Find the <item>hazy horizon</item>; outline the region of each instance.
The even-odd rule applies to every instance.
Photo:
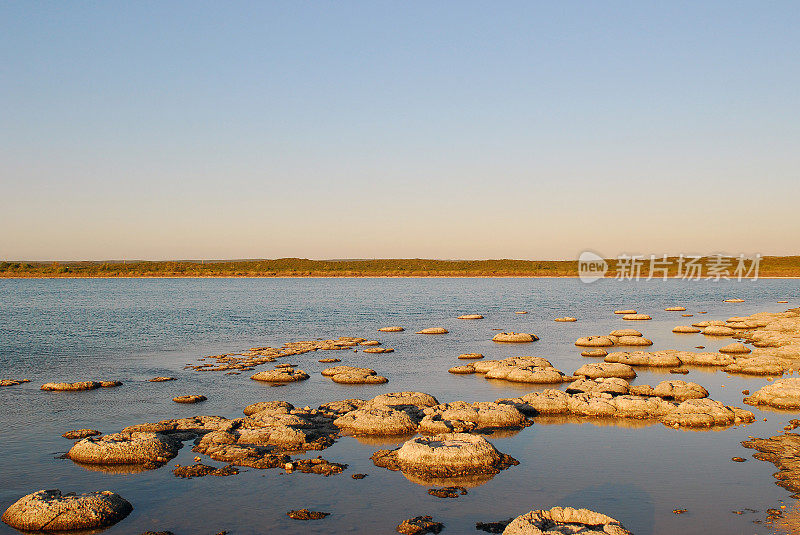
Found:
[[[586,249],[611,257],[621,254],[800,254],[800,176],[800,103],[797,97],[800,12],[795,2],[708,2],[647,3],[411,2],[398,5],[387,3],[96,3],[22,2],[0,4],[2,194],[0,201],[0,259],[44,260],[286,258],[574,259]]]

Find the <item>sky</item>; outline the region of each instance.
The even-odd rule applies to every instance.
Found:
[[[369,1],[193,2],[0,1],[0,260],[311,258],[573,259],[586,249],[610,258],[619,254],[800,254],[800,11],[796,2],[682,1],[577,2]]]

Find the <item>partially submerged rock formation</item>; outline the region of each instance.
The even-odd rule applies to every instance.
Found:
[[[592,379],[613,377],[617,377],[625,379],[634,379],[637,375],[631,366],[625,364],[609,362],[602,362],[600,363],[594,363],[586,364],[577,369],[573,375],[578,376],[584,376]]]
[[[504,469],[520,463],[511,457],[500,452],[482,436],[463,433],[447,433],[426,437],[417,437],[406,442],[400,447],[394,450],[380,450],[374,453],[371,458],[376,465],[393,470],[398,470],[415,475],[421,478],[440,478],[457,477],[475,474],[495,474]]]
[[[540,340],[535,334],[529,333],[502,332],[496,334],[492,339],[492,341],[502,343],[528,343]]]
[[[350,434],[364,436],[401,436],[415,433],[419,424],[423,417],[423,410],[428,407],[433,407],[440,403],[432,396],[419,392],[398,392],[379,395],[363,403],[355,409],[343,413],[333,421],[333,424]],[[353,400],[347,400],[349,405],[354,406]]]
[[[71,383],[63,382],[52,382],[43,384],[40,389],[44,391],[80,391],[91,390],[99,388],[114,387],[122,385],[121,381],[84,381]]]
[[[65,438],[75,440],[100,435],[101,433],[100,431],[92,429],[78,429],[68,431],[62,434],[62,437]]]
[[[124,432],[100,436],[87,437],[79,441],[67,452],[66,457],[78,463],[109,465],[114,464],[145,465],[162,465],[177,455],[178,451],[181,447],[181,442],[163,434],[152,432]]]
[[[442,523],[434,521],[431,516],[426,515],[424,516],[419,516],[402,521],[396,528],[396,532],[406,535],[422,535],[430,533],[439,534],[444,527]]]
[[[259,381],[280,383],[284,383],[300,381],[308,379],[309,375],[305,371],[298,369],[297,370],[290,368],[277,368],[277,369],[259,372],[251,376],[251,379]]]
[[[652,340],[645,338],[641,332],[633,329],[620,329],[612,331],[609,335],[583,337],[576,340],[575,345],[581,347],[600,347],[623,346],[648,346],[653,345]]]
[[[379,332],[400,332],[404,331],[404,328],[400,326],[390,326],[388,327],[377,328]]]
[[[18,380],[10,379],[0,379],[0,387],[7,386],[14,386],[26,383],[28,383],[31,381],[28,379],[22,379]]]
[[[776,381],[763,387],[749,396],[744,398],[744,403],[756,406],[764,405],[778,409],[795,410],[800,409],[800,378],[784,378]]]
[[[556,507],[549,510],[535,510],[517,517],[510,522],[502,533],[506,535],[548,535],[553,534],[608,535],[632,535],[632,533],[624,528],[620,522],[606,515],[586,509],[580,509]]]
[[[754,421],[754,415],[750,412],[739,408],[725,406],[719,402],[708,399],[691,399],[678,403],[653,396],[627,395],[613,395],[607,392],[595,391],[571,394],[560,390],[547,390],[540,392],[533,392],[519,398],[497,399],[497,403],[505,403],[515,406],[524,414],[531,416],[546,415],[572,415],[597,418],[644,419],[656,420],[671,427],[689,427],[706,428],[746,423]]]
[[[109,491],[94,492],[77,495],[73,493],[63,494],[59,489],[53,490],[41,490],[23,497],[9,507],[2,516],[2,521],[16,529],[28,531],[51,531],[84,530],[107,527],[126,517],[133,509],[132,505],[116,493]]]
[[[769,438],[755,438],[741,442],[743,447],[757,450],[753,457],[759,460],[773,463],[779,471],[773,475],[777,479],[776,484],[794,493],[793,498],[800,498],[800,454],[800,435],[789,432]]]
[[[479,314],[466,314],[458,317],[458,319],[465,320],[469,320],[484,319],[484,316],[483,316]]]
[[[185,395],[179,396],[172,398],[172,402],[173,401],[177,403],[188,404],[193,404],[208,400],[206,396],[197,394],[193,394],[191,395]]]
[[[426,408],[422,411],[424,415],[420,423],[419,432],[425,434],[433,435],[447,433],[478,432],[491,431],[498,429],[520,429],[530,424],[523,414],[515,408],[508,405],[489,402],[480,402],[470,403],[462,401],[450,402]]]
[[[301,509],[297,510],[291,510],[286,513],[290,518],[297,520],[314,520],[323,519],[331,514],[327,512],[311,511],[307,509]]]
[[[374,369],[348,366],[336,366],[334,367],[325,369],[321,373],[323,376],[331,378],[334,382],[344,384],[380,384],[388,382],[388,378],[378,375]]]
[[[510,357],[500,360],[481,360],[465,366],[450,368],[450,373],[465,374],[475,373],[483,374],[486,379],[498,379],[512,382],[536,384],[557,384],[574,380],[573,376],[567,376],[561,371],[557,369],[547,360],[540,357],[523,356],[519,357]]]
[[[430,335],[447,334],[449,331],[442,327],[432,327],[430,328],[426,328],[416,332],[416,334],[426,334]]]
[[[649,320],[653,319],[648,315],[644,314],[627,314],[623,316],[623,320],[634,321],[638,321]]]
[[[577,318],[573,317],[559,317],[561,318],[557,318],[553,321],[560,322],[576,322],[577,320]]]

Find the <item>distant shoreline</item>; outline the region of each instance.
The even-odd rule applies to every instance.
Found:
[[[516,260],[510,259],[482,260],[388,259],[347,260],[314,260],[295,258],[266,260],[178,261],[84,261],[56,262],[0,261],[0,278],[17,279],[44,278],[577,278],[579,273],[578,260]],[[757,278],[794,279],[800,278],[800,256],[765,256],[758,265]],[[718,258],[702,257],[693,266],[699,269],[700,279],[716,278],[714,268],[719,272]],[[619,273],[631,275],[631,268],[616,259],[606,259],[605,279],[615,279]],[[670,257],[666,269],[667,278],[682,279],[688,268],[688,263],[680,272],[681,258]],[[742,279],[756,279],[745,269],[736,272],[738,258],[729,258],[725,273],[732,279],[738,279],[737,273],[742,273]],[[638,279],[647,279],[650,274],[648,260],[643,260]],[[663,279],[664,269],[659,270],[654,264],[652,279]]]

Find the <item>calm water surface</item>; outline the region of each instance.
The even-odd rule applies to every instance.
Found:
[[[800,284],[795,280],[761,280],[753,282],[668,281],[634,282],[602,281],[587,285],[572,279],[101,279],[93,280],[0,280],[0,378],[31,378],[31,384],[0,389],[0,511],[25,494],[45,487],[80,492],[110,488],[134,504],[133,514],[104,533],[124,535],[159,529],[184,534],[343,533],[392,533],[402,519],[429,513],[446,525],[445,533],[475,533],[474,522],[506,519],[528,511],[558,505],[590,508],[616,517],[637,535],[674,534],[772,534],[763,523],[765,508],[795,503],[773,480],[774,465],[758,461],[732,463],[731,456],[751,457],[738,443],[749,435],[772,436],[792,414],[756,410],[756,424],[707,432],[680,431],[638,421],[616,425],[544,418],[519,433],[488,437],[497,448],[522,462],[455,500],[428,496],[427,487],[370,463],[371,452],[395,443],[342,438],[322,456],[351,466],[343,475],[328,477],[247,468],[238,476],[176,479],[170,471],[172,463],[190,464],[194,455],[188,443],[173,462],[160,469],[132,475],[89,470],[57,457],[72,445],[60,436],[65,430],[86,427],[112,433],[129,424],[202,414],[239,417],[245,404],[281,398],[303,407],[351,397],[367,398],[389,391],[418,390],[434,394],[441,402],[490,400],[529,393],[534,387],[446,373],[462,352],[481,352],[489,359],[526,354],[546,357],[567,374],[593,359],[582,358],[573,343],[580,336],[607,333],[614,328],[635,327],[656,342],[652,349],[689,349],[702,344],[712,351],[730,341],[670,333],[673,326],[697,320],[662,310],[669,305],[684,305],[689,312],[708,311],[701,319],[717,319],[800,306]],[[285,342],[339,336],[374,337],[397,351],[386,355],[345,352],[304,354],[290,359],[312,375],[307,381],[276,389],[249,379],[247,372],[237,377],[182,369],[202,356]],[[743,407],[741,391],[766,385],[764,378],[730,377],[721,372],[693,370],[685,379],[704,384],[714,399]],[[371,367],[389,378],[388,385],[340,386],[319,375],[323,355],[343,358],[343,364]],[[110,378],[124,381],[123,387],[76,393],[47,393],[37,390],[43,382]],[[538,333],[540,342],[518,346],[491,343],[493,328]],[[286,510],[304,507],[333,513],[322,521],[299,522],[287,518]],[[631,307],[654,317],[650,322],[623,322],[612,310]],[[174,404],[170,398],[183,393],[204,393],[210,400],[194,407]],[[635,383],[654,383],[677,376],[641,370]],[[444,325],[451,333],[443,336],[413,335],[417,329]],[[378,326],[404,325],[404,333],[376,333]],[[157,375],[174,375],[179,381],[157,384],[146,380]],[[485,320],[461,321],[454,318],[463,313],[483,313]],[[565,315],[579,317],[577,323],[554,323],[553,318]],[[739,516],[730,512],[748,507],[759,511]],[[722,303],[728,297],[743,297],[744,304]],[[366,480],[352,480],[350,473],[368,473]],[[688,508],[687,514],[673,515],[673,508]],[[0,523],[0,534],[17,532]]]

